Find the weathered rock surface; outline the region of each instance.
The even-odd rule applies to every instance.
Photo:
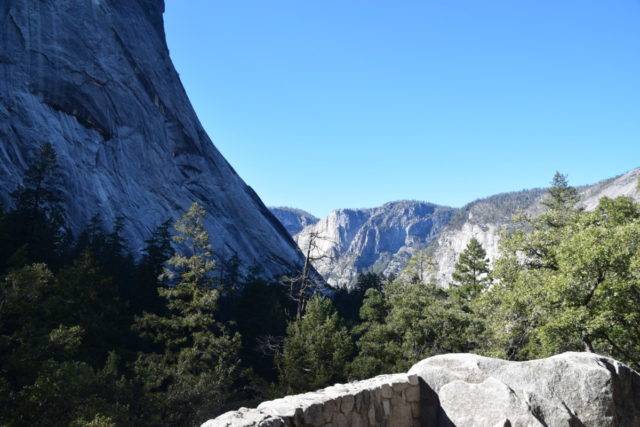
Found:
[[[432,357],[415,364],[407,374],[384,375],[368,380],[343,385],[339,384],[314,392],[297,395],[262,403],[255,409],[244,408],[226,413],[205,423],[202,427],[277,426],[369,426],[482,427],[488,426],[513,427],[545,426],[590,427],[640,427],[640,374],[613,359],[589,353],[564,353],[550,358],[523,362],[511,362],[468,354],[454,354]]]
[[[297,264],[302,258],[287,232],[215,148],[199,122],[170,59],[164,36],[162,0],[5,0],[0,3],[0,199],[6,206],[11,204],[8,194],[20,183],[25,170],[43,142],[51,142],[58,155],[65,181],[64,193],[68,221],[76,232],[98,212],[108,225],[117,216],[128,218],[125,236],[139,249],[152,229],[166,219],[178,217],[194,200],[199,202],[210,212],[206,225],[214,241],[214,250],[221,258],[237,255],[245,266],[260,264],[267,273],[276,274]]]
[[[290,396],[262,403],[255,409],[242,408],[237,411],[228,412],[215,419],[205,422],[202,427],[225,427],[248,426],[274,427],[287,426],[333,426],[340,427],[357,426],[361,427],[370,426],[420,426],[420,387],[418,377],[405,374],[381,375],[368,380],[345,384],[338,384],[313,392]]]
[[[269,207],[269,209],[274,216],[279,220],[292,237],[293,236],[301,231],[304,227],[315,224],[319,221],[319,219],[306,211],[299,209],[284,207]]]
[[[456,426],[574,426],[595,427],[640,426],[640,374],[612,359],[594,354],[569,352],[544,359],[522,362],[511,362],[467,354],[455,354],[438,356],[423,360],[412,367],[408,374],[419,375],[438,396],[441,410],[437,426],[451,425]]]
[[[365,209],[342,209],[334,211],[316,223],[306,227],[294,237],[303,253],[307,253],[308,247],[312,247],[311,256],[316,259],[312,264],[330,285],[338,287],[349,286],[359,273],[370,271],[386,274],[398,274],[405,266],[410,257],[418,250],[422,249],[436,238],[455,212],[455,209],[424,202],[410,201],[389,202],[379,208]]]

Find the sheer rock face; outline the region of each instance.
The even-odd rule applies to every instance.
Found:
[[[10,206],[9,193],[20,183],[25,170],[43,142],[51,142],[57,152],[65,183],[63,190],[67,209],[67,218],[74,231],[82,229],[93,215],[100,214],[108,225],[117,216],[128,218],[125,236],[139,250],[152,229],[166,219],[176,218],[196,200],[210,213],[206,225],[212,236],[215,252],[224,259],[237,254],[245,265],[260,264],[267,273],[276,274],[300,263],[300,253],[286,231],[214,147],[198,120],[169,57],[163,26],[164,1],[159,0],[8,0],[0,3],[0,161],[1,201]]]
[[[253,426],[269,427],[300,426],[383,426],[406,427],[414,426],[441,427],[463,426],[468,427],[532,427],[536,426],[597,427],[628,427],[640,425],[640,374],[613,359],[590,353],[575,353],[569,352],[544,359],[521,362],[512,362],[469,354],[451,354],[432,357],[415,364],[407,374],[382,375],[371,379],[347,384],[340,384],[313,392],[290,396],[262,403],[255,409],[244,408],[226,413],[205,423],[203,427],[230,427]]]
[[[397,274],[405,267],[408,260],[416,251],[423,248],[437,237],[454,213],[455,209],[424,202],[402,201],[388,203],[378,208],[366,209],[342,209],[334,211],[316,223],[306,227],[294,237],[304,254],[311,247],[310,255],[316,260],[312,264],[330,285],[338,287],[350,286],[359,273],[371,271],[387,274]]]
[[[518,227],[512,221],[512,216],[520,210],[534,217],[544,211],[542,203],[547,193],[547,189],[534,189],[496,195],[472,202],[459,209],[447,208],[423,202],[392,202],[374,209],[342,209],[331,212],[328,216],[301,229],[304,211],[287,208],[281,213],[273,211],[291,233],[301,249],[305,254],[310,245],[314,247],[310,254],[316,259],[312,263],[332,286],[349,286],[359,273],[371,271],[397,275],[405,268],[409,259],[418,250],[425,248],[432,257],[435,265],[434,280],[440,286],[447,287],[459,256],[473,237],[479,241],[487,253],[490,263],[499,257],[499,241],[502,230]],[[610,179],[589,186],[579,187],[580,202],[578,206],[588,210],[594,209],[602,197],[628,196],[639,202],[640,192],[638,185],[640,168]]]
[[[286,207],[269,207],[269,209],[274,216],[279,220],[291,236],[293,236],[301,231],[305,226],[316,224],[319,220],[318,218],[309,213],[304,210]]]

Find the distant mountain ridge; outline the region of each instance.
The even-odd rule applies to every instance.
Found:
[[[539,188],[499,194],[476,200],[458,209],[440,206],[432,203],[412,201],[389,202],[378,208],[362,209],[340,209],[333,211],[326,217],[295,232],[292,236],[304,253],[310,244],[318,246],[312,253],[312,264],[331,286],[349,286],[360,273],[371,271],[379,273],[397,275],[405,268],[411,256],[424,248],[433,258],[435,269],[433,279],[441,286],[447,286],[459,255],[473,236],[483,245],[491,262],[499,256],[499,241],[501,230],[516,227],[512,222],[512,216],[520,210],[534,216],[544,212],[543,202],[548,189]],[[578,206],[588,210],[594,209],[601,197],[629,196],[640,202],[640,191],[638,187],[640,167],[620,176],[604,180],[592,185],[578,187],[580,198]],[[288,215],[296,215],[295,211],[304,212],[287,207]],[[279,214],[270,209],[280,219]],[[299,225],[303,219],[296,220]]]
[[[314,266],[330,285],[340,287],[349,285],[361,272],[372,271],[388,274],[397,274],[416,251],[423,248],[436,238],[456,211],[456,209],[418,201],[400,201],[387,203],[381,207],[366,209],[341,209],[333,211],[326,217],[313,224],[307,226],[293,236],[304,254],[311,245],[311,255]]]
[[[320,220],[313,215],[303,210],[289,207],[269,207],[269,209],[274,216],[278,219],[289,233],[292,236],[300,232],[305,227],[316,223]]]

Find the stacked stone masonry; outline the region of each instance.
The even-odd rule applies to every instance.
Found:
[[[420,426],[420,385],[418,376],[405,374],[381,375],[367,380],[346,384],[339,384],[317,391],[264,402],[254,409],[241,408],[237,411],[228,412],[219,417],[204,424],[203,427],[219,427],[252,426],[269,427],[292,426],[351,426],[355,427],[376,426]]]
[[[203,427],[231,427],[250,426],[273,427],[287,426],[318,427],[324,426],[461,427],[541,427],[545,426],[588,427],[640,427],[640,374],[618,361],[591,353],[573,353],[569,352],[544,359],[521,362],[512,362],[469,354],[451,354],[432,357],[415,364],[407,374],[384,375],[367,380],[346,384],[339,384],[317,391],[264,402],[254,409],[241,408],[206,422]]]

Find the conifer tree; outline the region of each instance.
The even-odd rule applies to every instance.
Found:
[[[380,290],[372,288],[366,291],[364,300],[359,315],[362,322],[354,328],[356,339],[357,355],[351,363],[349,369],[351,378],[358,379],[364,379],[395,371],[400,352],[399,345],[399,338],[391,329],[387,323],[387,319],[391,310],[390,302],[385,294]]]
[[[140,354],[134,367],[143,385],[151,412],[148,416],[156,419],[160,425],[192,425],[203,421],[219,412],[232,393],[231,387],[238,373],[240,339],[238,335],[231,335],[216,318],[219,290],[214,287],[213,272],[215,267],[208,233],[204,227],[204,210],[198,203],[193,203],[188,211],[174,224],[175,234],[171,237],[178,249],[167,262],[168,266],[161,277],[165,284],[157,290],[166,303],[166,312],[161,315],[146,313],[138,318],[136,327],[142,336],[154,342],[161,350],[157,352]]]
[[[283,351],[279,358],[280,382],[287,393],[297,393],[317,389],[346,379],[347,362],[352,355],[353,347],[350,336],[329,300],[317,295],[308,300],[305,314],[289,325],[284,343]]]
[[[67,234],[64,229],[61,187],[62,177],[56,159],[56,153],[50,143],[43,143],[37,157],[26,171],[21,185],[11,193],[16,209],[3,217],[0,226],[0,262],[10,259],[14,261],[13,265],[7,265],[4,267],[19,267],[28,262],[47,262],[50,266],[58,264]]]
[[[453,295],[457,297],[461,302],[468,303],[477,297],[487,286],[490,280],[489,275],[489,264],[486,256],[486,252],[474,236],[469,242],[464,250],[459,256],[458,261],[455,265],[455,270],[452,276],[453,281],[450,285]]]

